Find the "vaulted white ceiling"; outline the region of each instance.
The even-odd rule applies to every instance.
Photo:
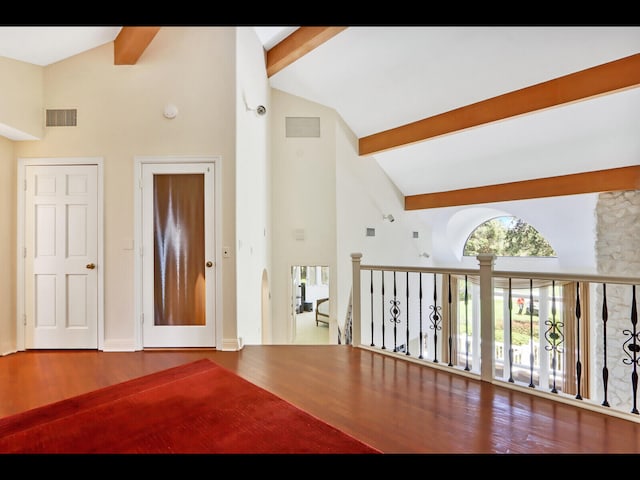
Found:
[[[381,27],[348,27],[270,78],[271,86],[335,109],[360,140],[484,101],[640,53],[640,27]],[[640,165],[640,87],[633,87],[492,122],[369,155],[371,161],[379,164],[404,197],[450,191],[447,198],[455,201],[460,189],[507,184],[514,182]],[[535,226],[559,253],[554,265],[546,264],[545,270],[595,271],[595,208],[597,196],[593,193],[509,201],[493,201],[404,212],[407,219],[415,219],[432,230],[431,244],[423,247],[432,254],[432,264],[447,265],[460,263],[465,239],[477,225],[495,216],[514,215]],[[540,268],[502,258],[497,261],[503,269]]]
[[[591,26],[577,27],[555,26],[495,27],[381,26],[375,27],[355,26],[344,30],[270,78],[273,87],[335,109],[358,137],[368,136],[506,93],[635,54],[640,53],[640,26]],[[371,161],[377,161],[404,196],[640,164],[640,87],[626,90],[501,121],[374,154]],[[121,30],[118,26],[94,27],[10,27],[0,27],[0,55],[39,65],[47,65],[113,40]],[[266,48],[270,48],[295,30],[295,26],[253,27]]]
[[[3,26],[0,29],[0,56],[40,66],[45,66],[62,60],[112,41],[116,38],[122,27],[113,26]]]
[[[398,127],[461,107],[639,53],[640,49],[640,27],[349,27],[270,78],[273,87],[335,109],[359,138]],[[405,196],[640,164],[640,88],[634,88],[501,121],[375,154],[375,159]]]

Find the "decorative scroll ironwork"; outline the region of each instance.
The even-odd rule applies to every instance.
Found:
[[[534,376],[534,358],[533,341],[534,337],[533,326],[534,302],[533,295],[533,279],[529,279],[530,286],[530,290],[529,294],[530,298],[529,306],[530,326],[530,351],[529,355],[530,371],[530,380],[529,387],[536,388],[533,380]]]
[[[512,312],[512,280],[509,276],[508,304],[509,316],[509,346],[508,350],[509,368],[509,376],[508,381],[514,384],[513,371],[513,346],[512,333],[513,329]]]
[[[609,374],[607,364],[607,331],[608,311],[607,304],[606,283],[603,283],[603,304],[602,309],[603,331],[603,367],[602,374],[603,378],[604,398],[602,405],[608,407],[610,406],[608,400],[608,380]]]
[[[387,271],[381,270],[381,296],[374,278],[382,267],[367,267],[370,271],[371,318],[371,347],[379,348],[380,322],[382,326],[382,350],[394,348],[393,352],[404,352],[412,358],[446,364],[469,371],[476,369],[476,359],[482,364],[482,350],[475,352],[476,347],[484,340],[475,336],[476,322],[481,324],[481,319],[474,317],[476,308],[483,300],[482,295],[477,298],[472,276],[426,271],[418,272],[417,285],[413,283],[416,276],[410,271],[406,272],[406,292],[401,292],[403,280],[389,266]],[[526,280],[517,274],[512,278],[508,278],[508,296],[504,327],[504,369],[501,375],[512,384],[516,381],[526,387],[527,360],[520,362],[517,345],[519,317],[517,300],[521,299],[524,306],[530,304],[523,321],[529,322],[530,341],[524,340],[524,349],[530,343],[531,387],[539,387],[555,393],[570,389],[572,381],[577,392],[571,392],[576,400],[582,400],[582,388],[587,398],[591,391],[587,384],[588,375],[582,364],[593,359],[584,333],[589,331],[588,317],[583,320],[581,310],[590,306],[584,290],[590,283],[572,281],[576,291],[567,297],[569,288],[563,292],[560,284],[570,280],[549,280],[551,293],[536,284],[535,278]],[[608,337],[613,333],[622,337],[617,342],[624,352],[614,349],[622,359],[618,360],[614,353],[611,361],[624,363],[623,376],[628,374],[630,382],[623,385],[629,398],[633,394],[633,405],[625,408],[636,414],[640,414],[637,397],[640,369],[640,330],[637,324],[637,308],[636,287],[630,283],[637,280],[632,278],[620,281],[625,286],[625,313],[630,292],[626,288],[633,287],[633,300],[630,306],[631,326],[610,329],[608,309],[610,287],[602,282],[601,333],[597,339],[599,348],[593,352],[597,357],[602,349],[600,372],[595,371],[594,382],[602,382],[599,386],[603,391],[603,398],[597,399],[603,409],[610,407],[608,397],[609,370],[608,365]],[[432,304],[425,299],[429,288],[430,274],[433,275]],[[567,307],[574,307],[573,318],[568,318],[562,309],[563,301]],[[407,344],[400,338],[402,325],[406,318]],[[394,323],[393,344],[391,331],[386,337],[386,329],[392,328],[388,322]],[[403,310],[401,299],[406,293],[407,311]],[[448,319],[444,319],[445,301],[448,302]],[[387,294],[393,273],[393,293]],[[447,292],[443,291],[445,278],[446,274]],[[571,357],[568,365],[564,365],[569,353]],[[519,366],[524,366],[524,375],[520,374]],[[420,298],[416,309],[415,303],[416,294]],[[350,343],[345,332],[344,337],[346,344]],[[444,293],[442,301],[438,298],[440,292]],[[408,353],[409,344],[415,352]],[[433,356],[429,350],[432,344],[434,349]],[[542,275],[532,274],[538,279],[542,279]],[[563,372],[571,376],[563,379]],[[348,325],[352,324],[347,314]],[[529,282],[529,293],[525,291]],[[433,340],[429,335],[433,329]],[[582,276],[582,280],[592,277]],[[492,375],[498,378],[495,370]],[[519,278],[525,283],[521,286]]]
[[[633,407],[631,413],[638,414],[637,403],[637,398],[638,376],[637,369],[640,359],[638,355],[640,351],[639,338],[640,332],[637,332],[637,317],[636,294],[636,290],[635,285],[632,285],[632,292],[631,317],[632,330],[627,329],[623,330],[623,334],[629,337],[623,344],[624,351],[629,358],[623,358],[623,362],[624,364],[633,366],[632,379]]]
[[[374,318],[373,297],[374,292],[373,281],[373,270],[370,270],[370,300],[371,308],[370,306],[371,314],[371,341],[370,346],[374,346]]]
[[[439,313],[442,307],[437,305],[437,284],[436,275],[434,272],[433,277],[434,282],[433,295],[433,305],[430,305],[430,311],[429,317],[431,322],[430,329],[434,330],[434,363],[438,363],[437,352],[437,339],[438,335],[437,333],[441,328],[441,317]]]
[[[470,371],[469,362],[469,345],[468,312],[468,277],[469,276],[465,275],[464,303],[465,305],[465,366],[464,371]]]
[[[393,299],[389,301],[391,305],[390,312],[392,317],[390,320],[393,324],[394,350],[393,348],[394,353],[399,351],[397,343],[397,326],[401,321],[399,317],[401,312],[399,306],[401,302],[397,298],[397,290],[396,273],[394,270],[393,275],[394,282],[393,287]]]
[[[582,368],[580,346],[581,341],[580,334],[580,321],[581,317],[580,296],[580,282],[576,282],[576,305],[575,309],[576,321],[576,341],[577,349],[576,372],[576,378],[577,392],[575,398],[582,400],[581,391],[581,382]]]
[[[452,308],[452,302],[451,279],[451,275],[447,273],[448,285],[448,334],[448,347],[449,351],[448,358],[448,366],[453,366],[452,357],[453,353],[452,336],[452,320],[451,316]]]
[[[419,346],[419,359],[423,359],[424,342],[423,329],[422,304],[423,295],[422,288],[422,274],[423,273],[419,272]]]
[[[552,281],[552,302],[551,311],[552,315],[551,320],[545,320],[544,324],[549,327],[545,332],[545,337],[548,343],[545,347],[545,351],[552,351],[552,361],[553,383],[551,391],[553,394],[558,392],[556,384],[557,361],[558,355],[564,350],[559,346],[563,343],[564,339],[563,331],[564,323],[556,319],[556,304],[555,281]]]

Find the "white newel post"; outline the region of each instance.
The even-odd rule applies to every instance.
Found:
[[[480,267],[480,297],[481,311],[480,315],[481,325],[480,333],[481,343],[481,380],[486,381],[492,381],[494,369],[494,323],[493,319],[494,301],[493,277],[492,272],[495,259],[495,254],[479,254],[477,257]]]
[[[352,345],[361,346],[361,283],[360,266],[362,255],[361,253],[351,253],[352,261]]]

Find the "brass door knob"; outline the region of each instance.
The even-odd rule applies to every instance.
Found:
[[[210,267],[209,268],[213,266],[213,263],[211,261],[207,261],[206,263],[206,267]]]
[[[86,265],[86,268],[89,269],[95,269],[95,265],[94,263],[90,263]]]

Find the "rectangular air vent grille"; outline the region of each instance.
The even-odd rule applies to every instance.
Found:
[[[286,117],[286,138],[299,137],[320,137],[320,117]]]
[[[77,109],[46,109],[46,127],[72,126],[77,126]]]

